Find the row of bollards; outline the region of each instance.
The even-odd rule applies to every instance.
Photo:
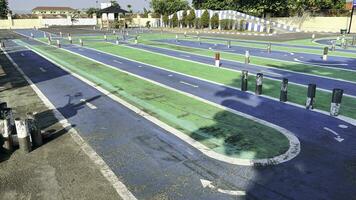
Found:
[[[23,153],[29,153],[33,147],[40,147],[43,143],[41,132],[38,126],[37,122],[33,113],[27,113],[27,119],[23,120],[19,118],[14,119],[13,116],[12,109],[7,107],[7,102],[2,102],[4,103],[0,103],[0,137],[2,137],[4,141],[2,147],[5,150],[10,153],[14,150],[15,142],[13,138],[14,135],[17,135],[18,144],[20,149]]]

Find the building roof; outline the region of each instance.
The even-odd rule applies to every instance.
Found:
[[[105,13],[127,13],[129,12],[123,9],[122,10],[120,6],[111,6],[109,7],[108,7],[99,11],[100,14]]]
[[[66,11],[71,10],[69,11],[74,11],[75,9],[68,7],[37,7],[33,9],[33,11],[36,10],[62,10]]]

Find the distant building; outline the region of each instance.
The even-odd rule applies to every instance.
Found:
[[[113,6],[107,7],[99,11],[99,15],[100,14],[103,21],[111,21],[118,20],[120,19],[120,15],[124,15],[129,12],[121,8],[121,7],[117,5],[118,6]]]
[[[32,14],[43,15],[69,15],[75,13],[76,11],[75,9],[68,7],[37,7],[32,10]]]

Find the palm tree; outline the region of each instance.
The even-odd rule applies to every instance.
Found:
[[[130,13],[131,12],[132,14],[132,5],[128,4],[127,7]]]

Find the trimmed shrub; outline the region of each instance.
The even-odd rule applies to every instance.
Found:
[[[219,26],[219,16],[216,12],[212,17],[211,19],[211,23],[212,29],[217,29]]]
[[[209,27],[210,18],[209,13],[207,10],[205,10],[202,15],[200,20],[200,24],[201,28],[205,28]]]

